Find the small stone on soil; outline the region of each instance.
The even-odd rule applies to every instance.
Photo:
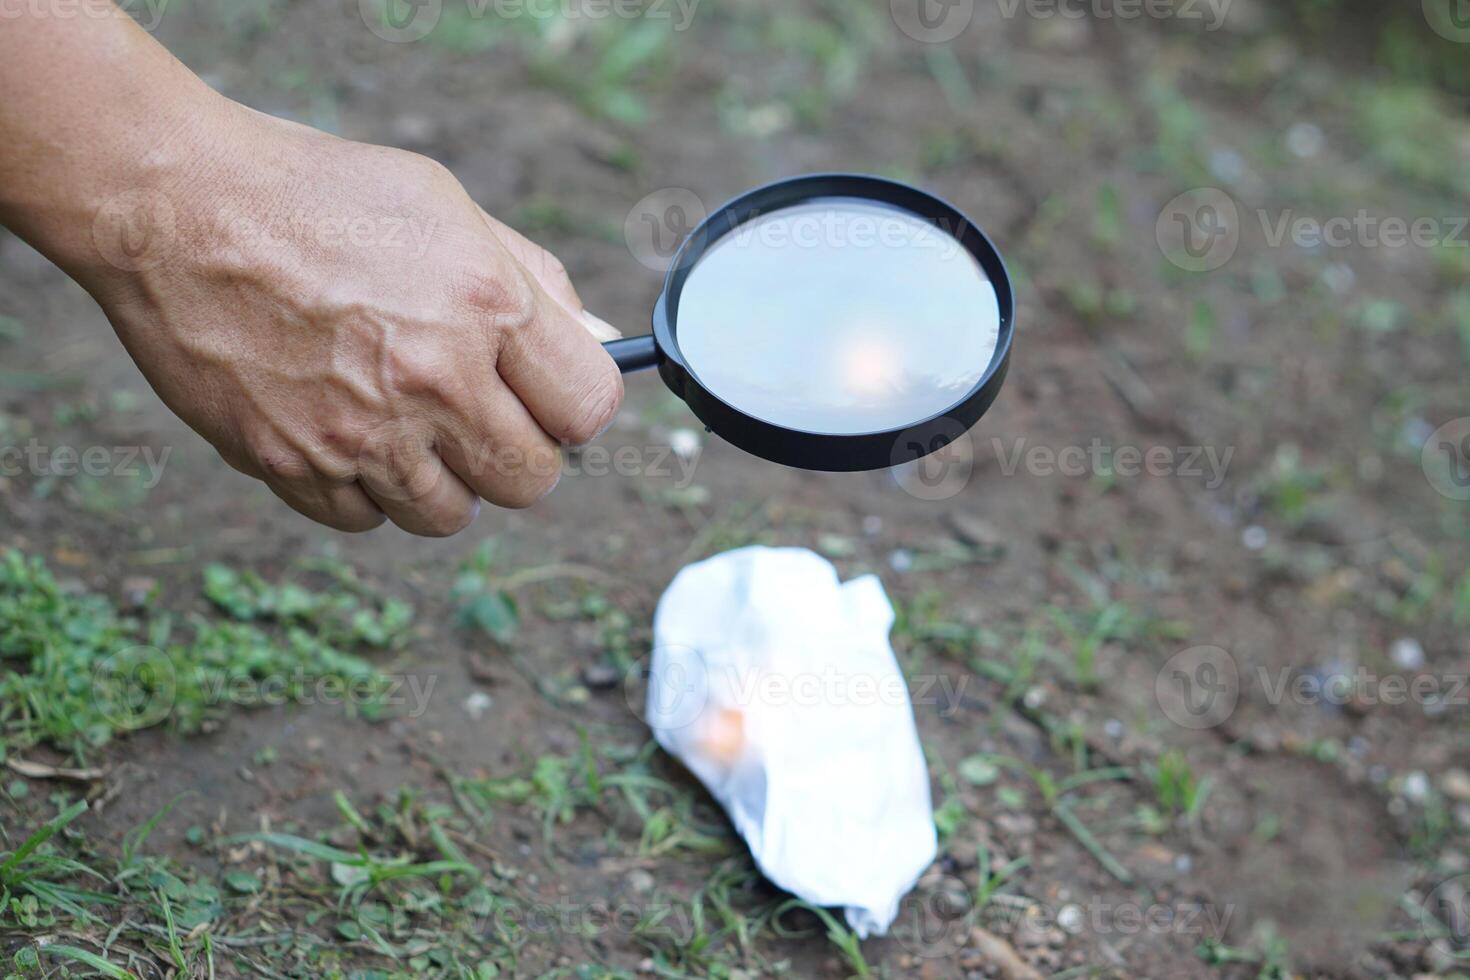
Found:
[[[969,544],[989,549],[1004,548],[1005,542],[999,530],[991,523],[978,517],[961,512],[951,512],[948,516],[948,522],[958,537]]]
[[[1391,659],[1400,668],[1406,670],[1419,670],[1425,665],[1425,653],[1421,644],[1413,638],[1400,638],[1392,644],[1390,652]]]
[[[464,703],[465,711],[475,720],[480,719],[493,704],[491,697],[483,692],[477,691],[469,696]]]
[[[583,683],[591,690],[607,690],[617,686],[619,679],[618,671],[612,665],[604,663],[595,663],[584,667],[581,676]]]

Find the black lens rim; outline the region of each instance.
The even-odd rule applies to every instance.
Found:
[[[947,201],[905,183],[871,175],[851,173],[821,173],[785,179],[749,191],[716,209],[687,237],[674,257],[652,315],[653,333],[659,348],[659,372],[666,384],[712,432],[747,452],[782,465],[827,472],[856,472],[896,466],[936,452],[969,430],[995,401],[1009,367],[1013,343],[1015,310],[1012,281],[999,251],[975,223]],[[699,259],[722,237],[753,218],[815,199],[852,196],[894,206],[932,224],[958,240],[980,264],[996,290],[1000,319],[997,348],[986,371],[969,392],[948,408],[905,428],[855,434],[823,434],[787,428],[743,413],[704,388],[685,359],[677,343],[677,305],[684,284]]]

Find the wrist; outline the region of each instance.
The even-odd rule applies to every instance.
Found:
[[[228,157],[219,145],[234,118],[248,113],[213,91],[125,17],[77,20],[52,16],[42,7],[7,26],[0,40],[0,89],[8,93],[0,108],[0,220],[93,292],[149,261],[149,227],[160,232],[201,182]]]
[[[232,144],[232,130],[244,123],[245,110],[201,85],[189,98],[175,99],[167,112],[154,112],[146,122],[101,150],[56,185],[39,204],[35,246],[93,294],[131,280],[178,257],[192,230],[192,214],[212,196],[212,189],[228,181],[227,172],[241,164],[242,156]]]

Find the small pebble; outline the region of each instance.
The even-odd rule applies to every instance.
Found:
[[[583,683],[592,690],[606,690],[616,687],[620,678],[618,671],[610,664],[600,662],[584,667],[581,675]]]
[[[962,918],[969,907],[969,895],[961,888],[951,885],[938,893],[936,897],[936,906],[935,910],[943,921],[955,921]]]
[[[493,704],[492,698],[483,692],[475,691],[464,702],[465,711],[474,719],[479,720]]]
[[[981,518],[961,512],[952,512],[949,516],[949,524],[959,538],[973,546],[993,549],[1004,548],[1004,537],[996,526]]]
[[[1425,663],[1425,653],[1423,647],[1415,638],[1401,638],[1393,642],[1390,651],[1390,656],[1394,663],[1401,669],[1415,671],[1422,669]]]

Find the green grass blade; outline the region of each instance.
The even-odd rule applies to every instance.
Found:
[[[69,807],[38,830],[19,847],[0,867],[0,880],[7,880],[17,867],[48,840],[88,809],[87,801],[81,800]]]
[[[112,963],[102,957],[88,951],[72,946],[60,944],[51,944],[40,947],[41,951],[49,956],[70,960],[84,964],[105,975],[120,980],[138,980],[135,974]]]

